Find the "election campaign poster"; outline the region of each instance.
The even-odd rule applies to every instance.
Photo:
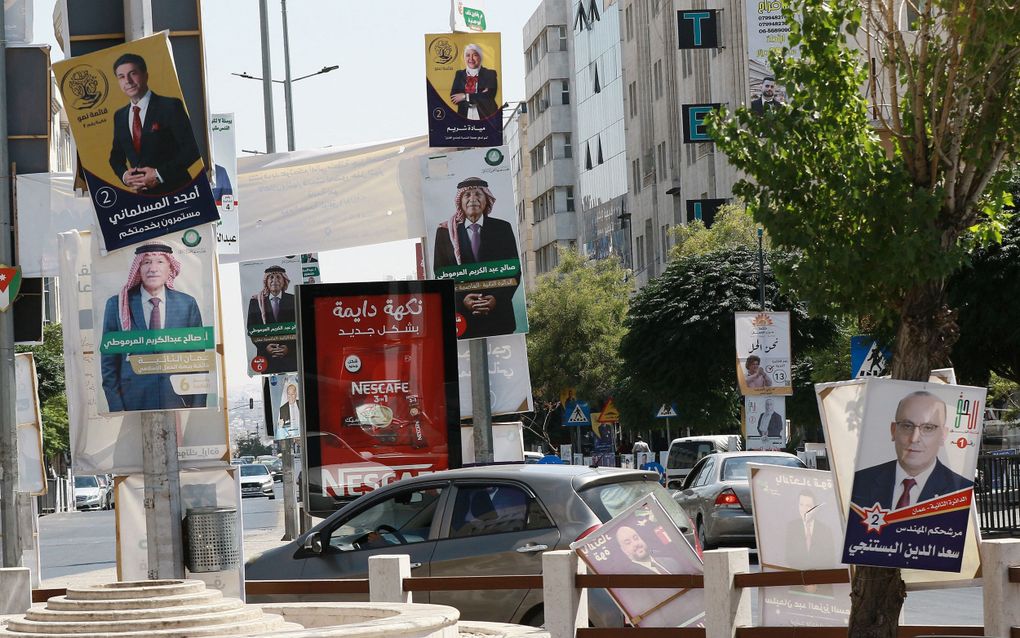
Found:
[[[474,33],[486,31],[485,0],[451,0],[451,30],[458,32],[465,32]]]
[[[498,415],[533,411],[534,408],[525,336],[516,334],[486,339],[489,365],[490,406],[492,415]],[[458,341],[458,378],[461,419],[472,418],[472,407],[470,353],[470,345],[465,341]]]
[[[750,396],[745,398],[744,413],[744,434],[746,442],[745,450],[785,450],[789,436],[789,429],[786,417],[785,396],[772,396],[762,397]]]
[[[831,472],[773,465],[749,464],[752,507],[759,559],[763,571],[813,570],[845,568],[841,560],[842,523]],[[759,601],[763,622],[766,626],[846,626],[850,607],[850,585],[846,583],[759,588]]]
[[[748,76],[750,91],[750,108],[753,113],[761,115],[766,111],[787,103],[786,88],[777,84],[768,59],[770,53],[790,46],[789,38],[791,30],[782,13],[785,3],[778,0],[745,0],[745,20],[747,32]]]
[[[38,381],[33,353],[15,353],[15,411],[18,445],[18,482],[17,491],[40,496],[48,491],[43,456],[43,444],[41,426],[41,415],[38,394]]]
[[[509,164],[505,147],[454,152],[422,159],[422,195],[425,214],[427,274],[432,279],[451,279],[456,282],[457,338],[468,339],[528,332],[528,324],[519,249],[517,218]]]
[[[141,414],[137,412],[121,412],[111,416],[101,414],[100,403],[106,412],[106,402],[97,344],[103,315],[93,312],[93,286],[92,233],[73,231],[59,235],[60,259],[60,276],[66,294],[60,295],[72,464],[78,473],[99,473],[125,474],[143,471]],[[213,409],[175,411],[173,415],[177,434],[178,459],[181,467],[196,467],[220,464],[229,459],[228,431],[225,411]],[[211,394],[207,406],[222,405],[220,398]],[[217,354],[218,368],[222,371],[221,355]],[[221,351],[222,344],[217,341],[217,351]]]
[[[973,499],[973,487],[982,428],[986,388],[883,379],[870,379],[865,387],[859,441],[850,494],[842,560],[848,564],[960,572]]]
[[[98,222],[100,250],[110,251],[218,220],[219,216],[189,116],[186,111],[167,36],[165,32],[52,64],[65,107]]]
[[[284,374],[282,375],[267,375],[263,377],[263,402],[266,422],[269,430],[267,434],[277,440],[300,438],[301,432],[300,382],[297,374]]]
[[[247,371],[249,376],[264,374],[279,374],[297,372],[297,352],[295,288],[302,283],[318,283],[320,274],[317,254],[312,253],[252,261],[240,262],[239,269],[242,309],[246,318]]]
[[[298,333],[304,383],[302,404],[306,438],[306,471],[311,511],[317,511],[338,499],[350,499],[398,479],[460,466],[461,456],[452,283],[431,281],[396,281],[300,286],[297,297],[301,322]]]
[[[430,147],[491,147],[503,144],[502,121],[503,106],[500,33],[425,34],[426,81]]]
[[[678,528],[686,519],[673,499],[659,500],[651,493],[620,512],[592,533],[570,545],[593,574],[654,574],[703,574],[703,562]],[[685,627],[704,626],[704,590],[699,588],[685,589],[678,588],[614,589],[607,590],[634,627]]]
[[[748,396],[777,395],[792,395],[790,312],[763,312],[735,312],[736,348],[736,370],[739,387],[742,395]]]
[[[99,398],[99,412],[105,414],[140,411],[191,409],[220,405],[216,343],[216,249],[214,225],[167,234],[156,240],[101,256],[96,241],[92,245],[92,308],[101,310],[101,329],[97,339],[97,360],[102,387]]]
[[[211,181],[212,195],[220,215],[220,220],[217,224],[217,246],[220,254],[239,254],[239,206],[236,144],[235,139],[235,119],[233,113],[212,114],[210,123],[213,169],[211,173]]]

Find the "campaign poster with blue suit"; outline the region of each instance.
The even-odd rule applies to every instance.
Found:
[[[78,151],[80,164],[95,209],[103,250],[110,251],[155,239],[167,234],[218,221],[219,215],[190,119],[185,106],[166,32],[52,64]]]
[[[101,255],[93,242],[92,271],[92,305],[95,310],[95,320],[101,327],[97,351],[101,383],[98,406],[99,414],[213,407],[216,403],[219,385],[216,346],[216,242],[214,226],[210,224],[200,228],[174,233],[129,249]]]
[[[861,432],[850,498],[842,560],[848,564],[954,572],[960,572],[973,497],[973,486],[981,438],[986,388],[882,379],[871,379],[864,390]]]
[[[427,100],[430,147],[483,147],[498,146],[503,144],[501,54],[500,33],[450,33],[450,34],[425,34]]]

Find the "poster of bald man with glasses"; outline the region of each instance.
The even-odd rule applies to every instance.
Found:
[[[845,563],[958,572],[973,498],[973,485],[981,436],[982,417],[986,390],[982,388],[880,379],[869,381],[864,398],[864,416],[851,495],[843,559]]]

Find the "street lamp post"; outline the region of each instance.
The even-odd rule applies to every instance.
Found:
[[[339,69],[339,65],[332,65],[323,67],[318,71],[291,79],[283,80],[270,79],[269,82],[277,83],[285,85],[285,96],[287,121],[288,150],[295,151],[293,124],[293,116],[291,94],[291,85],[298,81],[333,71]],[[246,79],[251,79],[260,81],[264,81],[263,77],[254,76],[245,72],[243,73],[230,73],[232,75]],[[267,117],[271,116],[271,102],[267,102]],[[271,153],[275,151],[275,145],[270,149],[267,144],[267,151]],[[289,77],[289,63],[287,73]]]

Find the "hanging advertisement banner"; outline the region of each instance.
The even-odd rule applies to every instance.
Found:
[[[882,379],[869,379],[863,395],[863,417],[850,497],[842,560],[848,564],[918,569],[960,573],[973,497],[973,484],[981,438],[986,388]]]
[[[785,4],[781,2],[754,0],[745,0],[745,20],[747,31],[748,69],[748,84],[750,91],[750,110],[759,115],[786,102],[785,88],[777,84],[768,61],[769,53],[789,46],[789,37],[791,30],[782,13]]]
[[[736,312],[735,317],[736,343],[736,371],[741,394],[745,396],[778,395],[792,395],[790,312]]]
[[[487,341],[489,368],[490,403],[492,416],[533,411],[534,407],[527,355],[526,336],[517,334],[490,338]],[[467,341],[458,341],[458,375],[461,419],[472,418],[470,347]]]
[[[263,376],[263,402],[268,436],[278,440],[299,438],[301,434],[301,423],[300,382],[297,374]]]
[[[569,545],[595,574],[703,574],[703,564],[697,553],[677,527],[684,518],[675,502],[662,503],[650,493],[582,539]],[[684,627],[705,626],[704,589],[617,589],[609,588],[609,593],[634,627]],[[676,508],[676,518],[670,516],[666,507]]]
[[[106,402],[97,347],[101,317],[93,312],[92,234],[73,231],[59,235],[60,277],[66,294],[60,294],[71,454],[74,471],[84,474],[127,474],[143,471],[141,414],[137,412],[121,412],[109,417],[100,414],[100,403],[105,411]],[[225,411],[207,409],[175,411],[179,463],[183,467],[198,467],[224,463],[229,457],[227,417]],[[222,370],[222,343],[216,342],[217,369]],[[222,405],[222,398],[212,394],[207,397],[207,406]],[[210,224],[208,245],[212,244]]]
[[[41,416],[38,393],[38,381],[33,353],[15,353],[15,370],[16,390],[15,411],[18,445],[18,482],[17,491],[34,495],[44,495],[47,491],[47,486],[43,455],[43,444],[41,426]]]
[[[212,114],[210,124],[213,164],[211,188],[213,196],[221,219],[217,225],[217,246],[219,254],[239,254],[239,199],[237,191],[237,154],[235,136],[234,113]]]
[[[173,410],[206,407],[219,393],[216,348],[216,260],[214,226],[210,224],[203,227],[170,234],[130,250],[118,251],[101,256],[96,241],[92,245],[92,308],[103,308],[101,333],[97,349],[102,391],[99,397],[99,412],[105,414],[136,411]]]
[[[746,442],[745,450],[766,450],[781,451],[785,449],[789,436],[789,430],[786,418],[785,397],[779,396],[773,397],[746,397],[744,407],[744,434]]]
[[[517,219],[509,164],[504,147],[455,152],[422,160],[422,186],[429,265],[428,274],[432,279],[451,279],[456,282],[457,335],[461,340],[528,332],[528,325],[519,251]]]
[[[453,285],[448,282],[390,282],[312,285],[298,288],[299,340],[306,439],[305,472],[311,512],[326,512],[345,501],[398,479],[461,466],[455,330],[453,316]]]
[[[297,371],[296,308],[294,292],[297,286],[303,283],[319,283],[319,267],[317,254],[312,253],[239,263],[239,268],[242,309],[246,318],[247,371],[249,376],[264,374],[280,374]]]
[[[457,32],[466,32],[473,33],[484,32],[486,29],[485,0],[451,0],[451,30]]]
[[[425,43],[427,104],[429,116],[429,147],[485,147],[498,146],[503,143],[502,121],[501,58],[500,33],[453,33],[449,34],[425,34]]]
[[[834,483],[831,472],[773,465],[762,465],[749,463],[752,507],[760,564],[764,572],[816,570],[843,568],[840,556],[842,524]],[[850,608],[850,584],[805,585],[759,588],[759,607],[762,611],[763,624],[770,626],[802,626],[807,625],[846,626]]]
[[[52,64],[62,96],[100,229],[99,249],[109,251],[161,237],[166,234],[217,221],[219,217],[189,116],[185,108],[166,32]]]

